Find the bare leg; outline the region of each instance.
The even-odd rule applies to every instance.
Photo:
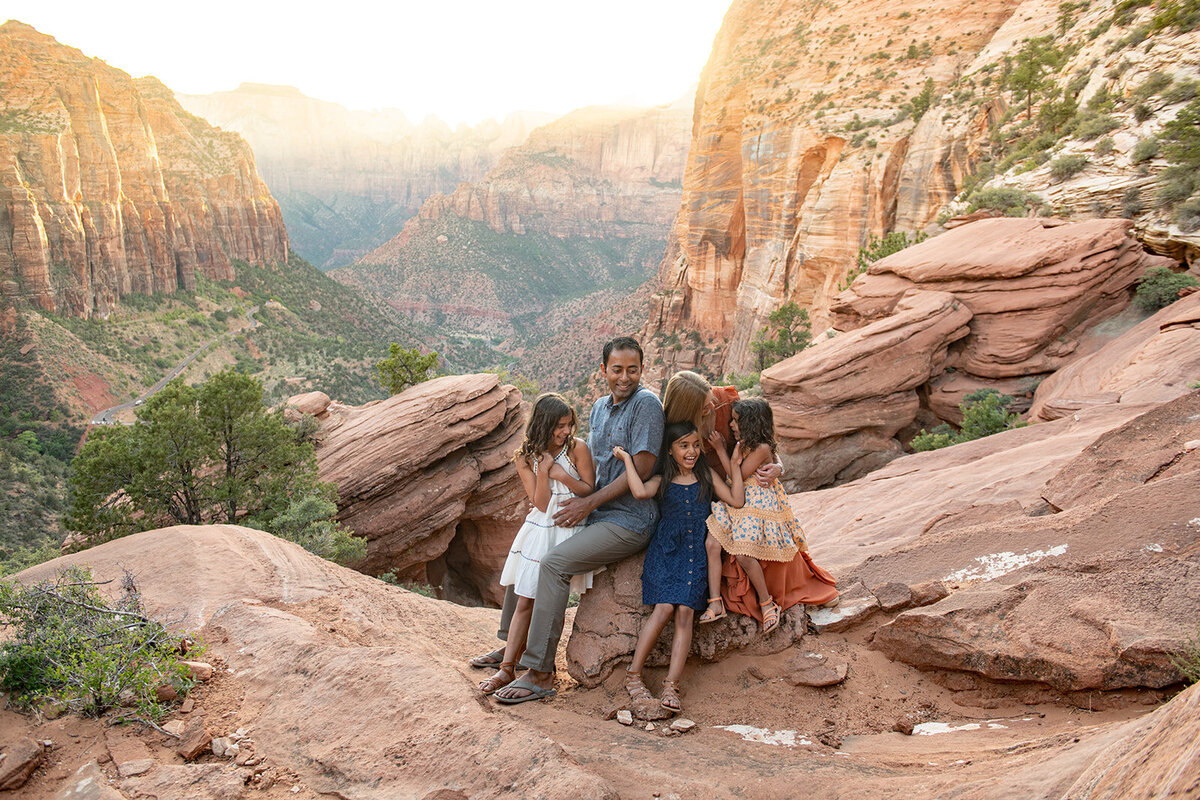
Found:
[[[517,595],[517,601],[508,626],[507,639],[498,671],[480,684],[480,689],[486,693],[493,692],[515,680],[515,664],[524,651],[533,605],[533,599]]]
[[[756,593],[760,604],[770,602],[772,598],[765,582],[765,577],[761,566],[757,560],[751,557],[738,555],[736,559],[738,563],[746,573]]]
[[[719,542],[711,535],[707,535],[705,542],[707,562],[708,597],[708,607],[700,620],[702,624],[715,621],[725,616],[725,608],[720,593],[722,548]]]
[[[678,681],[682,676],[690,649],[693,633],[694,610],[688,606],[679,605],[674,608],[674,621],[675,627],[667,680]]]
[[[653,611],[645,621],[639,636],[632,662],[627,670],[632,673],[637,673],[641,672],[663,629],[672,616],[672,612],[675,607],[670,604],[656,604]]]

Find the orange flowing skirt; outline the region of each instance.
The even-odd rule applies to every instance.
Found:
[[[791,562],[760,561],[767,587],[775,601],[785,610],[797,604],[821,605],[838,597],[835,578],[828,572],[814,563],[807,551],[801,550]],[[761,623],[762,615],[757,596],[747,575],[732,555],[723,552],[721,594],[728,611],[752,617]]]

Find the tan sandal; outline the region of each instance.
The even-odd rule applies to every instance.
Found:
[[[479,690],[485,695],[490,695],[502,688],[506,687],[516,679],[515,670],[516,662],[503,662],[499,664],[498,670],[494,675],[483,681],[478,686]]]
[[[778,628],[782,611],[781,607],[771,598],[765,603],[761,603],[760,606],[763,618],[763,625],[762,632],[765,636]]]
[[[666,710],[678,713],[681,709],[679,685],[679,681],[666,679],[662,683],[662,692],[660,701],[660,705]]]
[[[699,624],[706,624],[715,622],[726,617],[727,613],[722,597],[718,596],[713,598],[708,598],[708,607],[698,620]],[[719,604],[719,612],[714,613],[713,604]]]
[[[653,701],[653,696],[642,680],[641,673],[626,670],[625,683],[625,688],[633,702],[638,703]]]

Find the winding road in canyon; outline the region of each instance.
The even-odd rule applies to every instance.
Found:
[[[260,308],[256,305],[249,308],[244,316],[248,325],[227,331],[209,340],[195,349],[177,364],[163,377],[151,386],[145,393],[134,399],[100,411],[91,419],[90,424],[94,426],[119,424],[120,421],[116,419],[117,415],[142,404],[178,376],[202,353],[221,339],[258,327],[260,323],[253,316]]]

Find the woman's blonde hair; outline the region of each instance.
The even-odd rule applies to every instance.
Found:
[[[663,398],[664,411],[667,423],[686,421],[691,421],[704,439],[712,431],[714,426],[714,415],[704,416],[704,410],[711,396],[712,386],[703,376],[691,371],[681,371],[669,378]]]

